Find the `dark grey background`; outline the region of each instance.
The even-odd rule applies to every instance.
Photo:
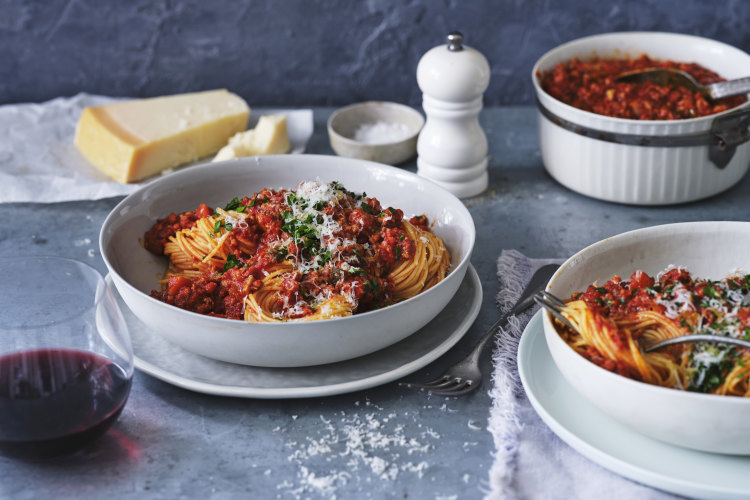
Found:
[[[467,43],[484,53],[492,66],[491,84],[485,96],[485,105],[531,104],[530,70],[538,57],[558,44],[586,35],[612,31],[651,30],[682,32],[720,40],[750,51],[750,0],[618,0],[610,2],[575,0],[374,0],[364,1],[352,0],[167,0],[145,1],[61,0],[44,1],[0,0],[0,103],[37,102],[84,91],[97,94],[143,97],[223,87],[242,95],[252,105],[341,105],[369,99],[390,100],[418,105],[422,98],[414,75],[422,53],[443,42],[446,33],[456,28],[464,33]]]

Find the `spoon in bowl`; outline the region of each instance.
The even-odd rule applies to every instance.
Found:
[[[689,73],[672,68],[649,68],[622,73],[614,79],[619,82],[638,83],[651,82],[658,85],[683,87],[695,92],[699,92],[711,101],[750,92],[750,77],[741,78],[704,85],[696,81]]]

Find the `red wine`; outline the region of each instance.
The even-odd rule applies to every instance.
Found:
[[[72,451],[104,433],[118,417],[129,395],[131,380],[122,368],[108,359],[90,352],[60,349],[41,349],[10,354],[0,357],[0,451],[10,455],[33,456],[50,456]]]

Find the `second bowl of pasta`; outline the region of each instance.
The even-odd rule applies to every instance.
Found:
[[[746,251],[750,241],[750,222],[692,222],[651,227],[617,235],[589,246],[567,260],[550,281],[546,290],[568,302],[562,312],[573,328],[564,325],[548,314],[543,319],[546,340],[555,363],[571,385],[600,409],[623,424],[651,437],[679,446],[716,453],[750,454],[750,350],[719,343],[707,342],[684,344],[649,352],[643,350],[657,341],[681,335],[698,334],[744,338],[750,336],[750,273],[750,258]]]

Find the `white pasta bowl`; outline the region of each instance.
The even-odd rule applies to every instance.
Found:
[[[242,364],[269,367],[311,366],[355,358],[394,344],[415,332],[436,316],[450,301],[463,279],[468,266],[475,239],[475,229],[471,216],[459,199],[430,181],[396,168],[367,161],[329,156],[305,155],[280,155],[239,159],[192,167],[155,180],[127,197],[114,208],[103,224],[100,236],[101,253],[117,289],[130,309],[149,327],[172,342],[190,351],[210,358]],[[379,199],[383,205],[401,208],[406,216],[425,214],[433,224],[432,230],[443,239],[452,257],[451,271],[443,281],[423,293],[392,306],[344,318],[307,322],[253,323],[198,314],[164,303],[149,296],[151,290],[159,288],[157,281],[167,268],[166,257],[155,256],[142,247],[143,234],[159,219],[168,215],[194,209],[201,203],[220,207],[236,196],[250,195],[265,187],[294,189],[303,181],[316,179],[323,182],[340,181],[349,191],[364,192]]]
[[[599,367],[574,351],[558,334],[549,314],[545,313],[543,320],[546,341],[556,365],[570,384],[594,405],[619,422],[648,436],[679,446],[710,452],[729,454],[750,454],[750,399],[746,398],[689,392],[651,385],[624,377]],[[587,247],[567,260],[550,280],[547,290],[563,299],[597,281],[602,284],[616,274],[627,280],[635,270],[640,269],[653,276],[671,264],[686,267],[693,277],[720,279],[739,269],[750,273],[750,222],[693,222],[658,226],[627,232],[604,240]]]
[[[621,203],[643,205],[659,205],[680,203],[704,198],[726,190],[741,179],[750,165],[750,142],[739,143],[726,166],[718,166],[709,156],[712,150],[709,145],[654,146],[662,139],[685,140],[688,136],[699,135],[717,144],[720,136],[711,132],[715,120],[750,108],[750,103],[713,115],[691,119],[646,121],[608,117],[579,109],[557,100],[542,89],[539,75],[574,57],[585,60],[595,57],[635,57],[646,54],[653,58],[697,63],[728,79],[747,77],[750,66],[750,55],[736,48],[714,40],[682,34],[651,32],[624,32],[591,36],[571,41],[547,52],[536,62],[531,75],[538,102],[538,128],[541,154],[546,169],[554,179],[570,189],[591,197]],[[741,137],[747,124],[729,127]],[[634,145],[626,140],[636,140]]]

